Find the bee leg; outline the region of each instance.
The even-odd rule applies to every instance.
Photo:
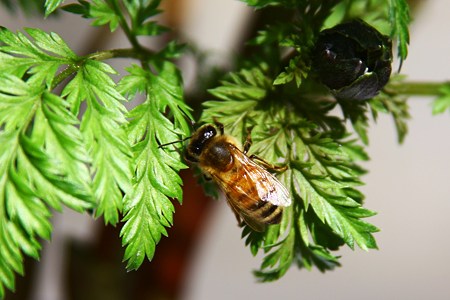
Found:
[[[203,177],[205,181],[211,181],[212,179],[212,178],[204,174],[203,173]]]
[[[265,168],[270,171],[277,172],[281,172],[285,171],[289,167],[285,166],[277,166],[269,163],[263,159],[253,154],[248,157]],[[252,128],[247,128],[247,136],[243,146],[243,154],[247,154],[252,144],[251,134]]]
[[[240,215],[236,209],[230,201],[230,200],[226,199],[229,201],[227,201],[229,205],[235,216],[239,227],[243,227],[245,224],[246,223],[242,220]]]
[[[252,128],[247,128],[247,136],[243,146],[243,153],[246,154],[249,150],[252,144],[251,134]]]
[[[241,219],[240,215],[236,212],[234,212],[237,222],[239,227],[243,227],[245,224],[244,220]]]
[[[283,166],[277,166],[269,163],[263,159],[255,155],[251,155],[249,158],[256,162],[260,165],[262,166],[269,171],[278,172],[283,172],[287,170],[288,168],[288,166],[287,165]]]
[[[216,117],[213,117],[213,121],[216,126],[219,130],[221,135],[224,135],[224,125],[218,121]]]

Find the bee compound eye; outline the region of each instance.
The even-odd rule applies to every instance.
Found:
[[[206,125],[202,134],[203,138],[205,141],[210,139],[215,136],[216,136],[217,132],[217,131],[214,126],[210,125]]]
[[[188,146],[187,148],[187,152],[186,159],[190,160],[191,161],[198,161],[198,157],[202,152],[207,142],[211,140],[217,133],[216,129],[211,125],[205,125],[197,130],[197,131],[191,139],[191,141]]]
[[[383,35],[373,27],[361,20],[354,20],[322,31],[319,35],[312,53],[312,67],[321,82],[328,87],[337,99],[364,100],[374,97],[384,86],[388,81],[391,73],[392,51],[392,47],[391,42],[388,37]]]

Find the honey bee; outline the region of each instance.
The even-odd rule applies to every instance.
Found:
[[[282,217],[283,207],[291,205],[291,199],[289,193],[280,181],[267,170],[270,169],[275,170],[284,168],[272,166],[263,160],[255,156],[246,156],[251,144],[250,134],[245,142],[243,152],[238,148],[236,140],[232,137],[224,134],[223,125],[215,120],[215,126],[208,124],[201,127],[194,133],[187,147],[185,156],[186,160],[197,164],[205,175],[213,180],[225,194],[229,205],[235,214],[240,225],[242,225],[241,219],[254,230],[260,232],[265,231],[267,225],[280,223]]]

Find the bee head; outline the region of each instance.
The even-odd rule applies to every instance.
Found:
[[[217,129],[212,125],[208,124],[199,128],[192,137],[190,142],[187,148],[185,158],[189,161],[194,162],[198,162],[198,159],[206,144],[217,134]]]

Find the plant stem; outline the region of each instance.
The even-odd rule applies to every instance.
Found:
[[[115,49],[97,52],[93,53],[81,58],[79,62],[70,65],[56,76],[52,84],[51,90],[52,90],[72,74],[76,72],[85,62],[86,60],[91,59],[99,61],[107,60],[108,59],[121,57],[122,58],[133,58],[142,61],[144,61],[155,53],[147,49],[142,48],[138,50],[131,48],[125,48],[123,49]]]
[[[106,60],[108,59],[121,57],[122,58],[133,58],[139,60],[145,60],[149,57],[155,54],[151,51],[147,49],[141,48],[138,50],[134,48],[125,48],[123,49],[115,49],[97,52],[86,56],[87,59],[92,59],[100,61]]]
[[[438,96],[442,93],[440,91],[443,86],[450,84],[450,82],[416,82],[410,81],[412,82],[394,82],[390,83],[385,87],[385,91],[390,94],[400,94],[414,96]]]
[[[116,14],[119,16],[120,20],[120,25],[125,34],[135,50],[141,50],[142,46],[139,43],[136,37],[128,25],[127,21],[123,14],[118,2],[119,1],[111,1],[111,3]]]

